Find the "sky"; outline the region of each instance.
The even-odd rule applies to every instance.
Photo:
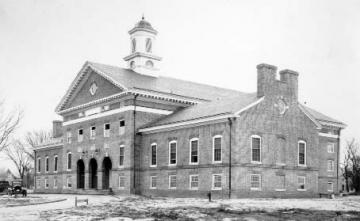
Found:
[[[161,73],[166,76],[224,87],[247,92],[256,92],[256,64],[267,63],[277,66],[278,70],[291,69],[299,72],[299,101],[336,119],[345,122],[348,126],[342,133],[343,142],[354,137],[360,140],[360,73],[360,1],[310,0],[279,0],[275,1],[261,0],[242,1],[234,0],[201,0],[193,1],[153,0],[109,0],[105,1],[85,0],[72,1],[68,0],[0,0],[0,99],[5,99],[7,110],[20,106],[25,115],[16,136],[21,136],[27,131],[52,129],[52,120],[59,119],[54,110],[85,61],[91,61],[125,67],[124,57],[130,53],[130,42],[128,32],[143,15],[159,33],[157,39],[155,53],[163,58],[161,65]]]

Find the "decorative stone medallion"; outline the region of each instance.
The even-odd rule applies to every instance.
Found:
[[[96,91],[97,91],[98,87],[95,82],[93,82],[90,87],[89,91],[91,95],[95,95]]]
[[[289,107],[286,103],[282,97],[280,97],[277,102],[277,103],[274,104],[274,105],[278,110],[280,114],[281,115],[285,114],[285,113]]]

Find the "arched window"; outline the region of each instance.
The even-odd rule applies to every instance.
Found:
[[[254,163],[261,163],[261,145],[262,145],[261,141],[261,137],[257,135],[252,135],[251,138],[251,162]]]
[[[301,166],[306,166],[306,142],[301,140],[299,141],[298,142],[298,165]]]
[[[72,156],[71,152],[68,152],[67,155],[67,170],[71,170],[72,164]]]
[[[146,66],[149,67],[153,67],[154,66],[152,61],[148,60],[147,62],[146,60]]]
[[[152,40],[149,38],[147,38],[146,41],[146,52],[147,52],[151,53],[152,51]]]
[[[132,39],[132,52],[133,54],[136,50],[136,39]]]

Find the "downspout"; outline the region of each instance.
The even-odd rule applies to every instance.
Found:
[[[138,96],[138,94],[134,95],[134,103],[133,120],[133,183],[134,193],[136,193],[136,175],[135,177],[136,171],[135,165],[136,159],[136,143],[135,145],[136,137],[136,100]]]
[[[34,162],[35,160],[34,165],[34,186],[35,192],[37,188],[36,187],[36,179],[37,167],[37,163],[36,165],[37,161],[36,154],[36,150],[34,150]]]
[[[228,183],[229,187],[228,185],[229,192],[228,195],[229,199],[231,198],[232,182],[231,184],[232,178],[232,147],[232,123],[233,123],[231,118],[228,118],[229,126],[229,160],[228,161],[229,165],[228,170],[229,176],[228,174],[229,179]]]
[[[338,143],[337,156],[337,191],[339,191],[339,163],[340,147],[340,139],[341,129],[339,129],[338,137],[337,141],[338,139]]]

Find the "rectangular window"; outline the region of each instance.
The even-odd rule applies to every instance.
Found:
[[[170,142],[169,143],[169,165],[176,165],[177,161],[177,143],[176,141],[172,141]]]
[[[155,143],[151,144],[151,166],[154,166],[154,168],[157,164],[157,145],[158,144]]]
[[[45,160],[45,172],[49,172],[49,157],[46,157]]]
[[[327,163],[328,161],[327,166],[328,173],[329,172],[333,172],[334,170],[334,160],[328,160]]]
[[[90,131],[90,139],[95,139],[96,135],[96,126],[91,126]]]
[[[215,162],[220,163],[222,160],[222,137],[218,135],[218,136],[213,137],[213,162]]]
[[[212,189],[215,190],[221,190],[222,188],[222,175],[220,174],[213,174],[212,181]]]
[[[110,123],[106,123],[105,125],[104,123],[104,137],[110,137]]]
[[[259,136],[253,135],[251,138],[251,150],[252,156],[251,161],[253,162],[260,163],[261,161],[261,138]]]
[[[71,188],[72,186],[71,177],[67,177],[67,181],[66,179],[67,183],[67,188]]]
[[[45,189],[48,189],[49,187],[48,178],[46,178],[45,181]]]
[[[124,164],[124,148],[126,148],[122,145],[121,144],[120,149],[119,162],[119,166],[123,166]]]
[[[83,140],[83,129],[79,129],[78,132],[78,142],[82,142]]]
[[[56,154],[54,157],[54,172],[57,172],[58,170],[58,157]]]
[[[333,182],[328,182],[327,187],[328,192],[333,192]]]
[[[40,173],[41,171],[41,158],[38,158],[37,161],[37,172]]]
[[[123,135],[125,132],[125,120],[120,120],[119,123],[119,135]]]
[[[277,178],[276,189],[274,190],[279,191],[285,191],[285,175],[278,175],[276,176]]]
[[[54,181],[53,188],[57,188],[57,177],[54,177]]]
[[[36,180],[36,189],[40,189],[41,187],[41,180],[42,179],[38,178]]]
[[[198,164],[198,140],[196,137],[195,139],[191,139],[190,142],[190,164]]]
[[[157,187],[157,177],[155,176],[151,176],[150,179],[150,189],[156,189]]]
[[[298,165],[303,166],[307,165],[306,164],[306,143],[303,141],[299,141],[298,144]]]
[[[72,135],[71,131],[67,131],[67,143],[69,143],[69,145],[72,141]]]
[[[333,143],[328,143],[327,145],[327,149],[328,153],[334,153],[335,151],[335,144]]]
[[[176,189],[177,183],[176,184],[177,180],[176,175],[170,175],[169,178],[169,189]]]
[[[190,175],[189,179],[190,181],[190,190],[198,190],[199,182],[199,180],[198,175]]]
[[[261,190],[261,175],[259,174],[251,174],[250,179],[250,189],[253,190]]]
[[[119,187],[120,189],[124,189],[125,187],[125,176],[119,176]]]
[[[307,189],[305,189],[305,184],[306,180],[305,176],[298,176],[298,189],[299,191],[303,191]]]
[[[68,152],[67,155],[67,170],[71,170],[72,164],[72,158],[71,160],[72,155],[71,152]]]

